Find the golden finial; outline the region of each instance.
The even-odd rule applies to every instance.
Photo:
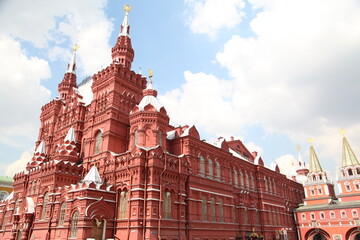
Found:
[[[297,144],[296,148],[300,153],[300,146],[298,145]]]
[[[345,129],[341,129],[340,131],[341,135],[345,136]]]
[[[308,140],[308,141],[311,145],[313,142],[313,138],[309,137]]]
[[[126,4],[125,6],[124,4],[124,9],[126,13],[130,12],[132,8],[130,5]]]
[[[72,49],[74,52],[75,53],[76,53],[80,46],[77,44],[75,44],[72,48]]]
[[[153,70],[151,69],[149,69],[148,78],[152,78],[153,76]]]

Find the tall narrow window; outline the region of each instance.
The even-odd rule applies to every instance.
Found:
[[[268,183],[266,177],[264,177],[265,193],[266,192],[268,192]]]
[[[234,169],[233,174],[233,180],[234,178],[233,182],[235,186],[238,186],[238,175],[237,170]]]
[[[48,192],[46,192],[43,199],[43,203],[41,217],[42,220],[45,219],[46,215],[47,207],[49,199],[49,195]]]
[[[59,221],[58,226],[63,226],[64,224],[65,215],[66,211],[67,203],[65,202],[63,202],[60,209]]]
[[[134,141],[135,145],[138,145],[138,130],[136,130],[134,134],[135,136],[134,137]]]
[[[96,134],[95,141],[95,149],[94,154],[97,154],[101,152],[102,144],[102,134],[100,131]]]
[[[16,200],[14,210],[14,214],[19,214],[19,200]]]
[[[71,225],[70,236],[70,238],[75,238],[77,237],[78,229],[78,224],[79,212],[77,211],[76,210],[73,214]]]
[[[251,177],[251,188],[255,189],[255,184],[253,175],[251,175],[250,179]]]
[[[206,196],[202,196],[202,217],[203,221],[207,221],[207,201]]]
[[[245,176],[246,180],[245,178],[246,182],[246,187],[249,188],[250,188],[249,179],[249,175],[248,177],[247,173],[245,173]]]
[[[36,193],[39,193],[40,185],[40,180],[38,180],[36,186]]]
[[[122,191],[120,194],[120,199],[119,214],[119,218],[122,219],[126,218],[127,217],[126,212],[127,214],[127,202],[128,198],[127,194],[128,195],[127,191]]]
[[[220,180],[221,178],[221,169],[220,164],[217,160],[216,163],[216,178]]]
[[[224,222],[224,212],[223,205],[224,207],[223,203],[223,199],[219,199],[219,220],[220,222]]]
[[[9,216],[10,212],[6,212],[3,217],[2,224],[2,229],[5,229],[5,225],[10,223],[9,220]]]
[[[158,145],[162,147],[162,133],[159,129],[158,134]]]
[[[216,220],[216,211],[215,198],[213,197],[211,197],[211,221],[215,222]]]
[[[208,174],[209,178],[211,178],[212,180],[213,176],[213,163],[211,159],[208,159]]]
[[[172,218],[172,207],[171,192],[166,192],[164,193],[163,206],[163,218],[170,219]]]
[[[248,224],[248,210],[246,209],[244,209],[244,217],[243,215],[244,219],[244,223],[247,224]]]
[[[205,172],[205,161],[203,157],[201,155],[199,158],[199,172],[201,176],[204,176]]]
[[[244,187],[244,177],[242,172],[240,169],[239,174],[240,182],[240,186]]]

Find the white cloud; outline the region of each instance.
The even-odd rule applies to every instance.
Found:
[[[343,128],[349,130],[349,139],[356,153],[360,154],[360,136],[360,111],[356,111],[356,103],[360,101],[360,69],[358,65],[360,57],[360,3],[355,0],[341,2],[334,0],[323,0],[314,2],[309,0],[294,1],[280,0],[265,1],[255,0],[250,2],[259,12],[249,24],[256,37],[250,39],[235,35],[224,45],[224,49],[216,57],[221,66],[227,69],[232,80],[220,80],[210,74],[185,72],[186,84],[164,95],[163,103],[171,114],[173,121],[192,122],[203,126],[213,134],[227,134],[230,130],[235,131],[248,125],[260,125],[269,133],[273,132],[283,134],[291,138],[294,142],[304,144],[310,135],[315,139],[314,145],[318,152],[321,163],[332,161],[338,165],[341,160],[341,139],[338,129]],[[208,11],[205,7],[201,11]]]
[[[68,56],[71,51],[70,47],[75,43],[79,43],[81,47],[78,54],[79,64],[84,75],[91,75],[102,66],[106,66],[111,60],[110,49],[108,42],[113,26],[111,22],[106,16],[104,12],[104,8],[106,4],[107,0],[88,0],[70,1],[72,0],[56,1],[37,0],[31,1],[8,0],[3,2],[0,11],[0,32],[20,39],[32,43],[35,47],[42,48],[47,48],[51,60],[63,58],[59,50],[63,51],[63,55]],[[59,45],[64,45],[69,48],[64,52],[64,48]]]
[[[216,36],[218,31],[223,28],[233,28],[240,23],[244,14],[243,10],[245,6],[245,2],[242,0],[229,0],[225,1],[221,0],[185,0],[185,2],[191,10],[187,11],[187,22],[194,33],[208,34],[212,39]]]
[[[7,166],[5,173],[5,175],[10,177],[14,176],[14,174],[18,173],[24,170],[25,170],[27,163],[31,160],[32,156],[32,152],[31,154],[30,151],[26,151],[22,153],[19,159]]]
[[[17,137],[21,136],[29,138],[33,138],[37,132],[38,118],[40,109],[44,102],[48,100],[50,96],[50,91],[41,84],[41,80],[49,78],[51,75],[49,66],[45,60],[34,57],[27,57],[21,48],[19,43],[4,35],[0,35],[0,64],[2,68],[0,72],[0,94],[2,101],[0,101],[0,111],[2,115],[0,119],[0,142],[11,145],[16,146],[18,141]]]
[[[298,165],[299,164],[297,159],[295,159],[293,155],[287,154],[288,155],[284,155],[276,159],[275,162],[277,163],[281,173],[289,177],[291,177],[294,173],[294,171]]]

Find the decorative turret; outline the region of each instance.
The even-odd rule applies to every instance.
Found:
[[[131,44],[130,33],[130,28],[128,15],[131,10],[131,8],[129,5],[125,5],[124,7],[125,13],[126,11],[125,15],[116,44],[115,45],[112,49],[112,59],[114,63],[120,64],[129,69],[131,68],[131,64],[134,58],[134,51]]]
[[[45,161],[47,156],[46,151],[45,142],[43,141],[42,140],[35,150],[32,158],[31,161],[28,162],[26,169],[28,170],[30,169],[38,166]]]
[[[89,171],[81,182],[85,182],[89,183],[94,182],[92,183],[102,184],[103,182],[101,178],[98,170],[96,166],[94,164]]]
[[[342,165],[339,171],[338,176],[339,200],[342,201],[350,201],[359,199],[360,193],[360,164],[345,136],[345,131],[341,129],[341,134],[343,135],[342,156]]]
[[[300,146],[297,146],[298,156],[298,168],[296,170],[296,181],[300,183],[304,184],[307,178],[308,172],[309,174],[309,169],[307,169],[306,165],[302,158],[300,148]]]
[[[72,49],[73,49],[73,55],[70,62],[69,62],[67,70],[62,81],[58,86],[59,97],[63,99],[67,96],[69,92],[72,88],[77,87],[76,78],[76,51],[78,50],[79,46],[80,45],[75,44]]]
[[[78,160],[78,149],[76,145],[75,132],[73,127],[71,127],[68,132],[64,140],[64,143],[59,147],[57,151],[58,153],[57,158],[60,158],[56,160],[64,160],[68,161],[75,162]]]
[[[309,161],[310,165],[309,168],[310,172],[307,176],[307,181],[304,187],[306,199],[305,200],[305,205],[321,204],[328,203],[332,200],[336,198],[334,188],[334,186],[331,181],[328,180],[326,172],[322,169],[314,148],[312,144],[313,140],[309,137],[309,143],[311,144],[310,149],[310,157]]]
[[[147,85],[147,88],[143,90],[143,97],[139,104],[131,111],[130,116],[130,126],[131,137],[129,146],[131,148],[136,145],[136,146],[147,147],[153,147],[159,145],[166,149],[166,134],[169,122],[169,118],[165,109],[156,97],[157,95],[157,91],[153,89],[152,82],[153,73],[151,69],[149,72],[149,81]]]

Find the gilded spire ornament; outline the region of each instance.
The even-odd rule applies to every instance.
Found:
[[[77,44],[75,44],[72,48],[72,49],[74,52],[75,54],[77,52],[80,46]]]
[[[123,8],[127,14],[128,13],[131,11],[132,7],[130,5],[126,4],[126,6],[125,4]]]
[[[148,76],[150,85],[151,84],[152,84],[153,70],[151,69],[149,69],[149,73]]]

